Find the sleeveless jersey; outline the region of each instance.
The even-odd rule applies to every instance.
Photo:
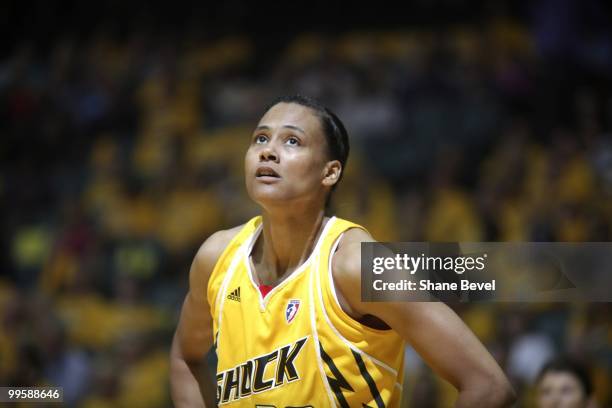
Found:
[[[395,331],[374,329],[359,323],[344,312],[337,299],[331,272],[332,255],[335,251],[342,233],[351,228],[364,228],[350,222],[333,217],[328,220],[308,260],[295,270],[263,297],[258,289],[249,257],[254,244],[262,229],[261,217],[255,217],[247,223],[233,239],[221,255],[209,279],[208,298],[213,319],[213,330],[218,361],[217,370],[217,405],[231,407],[397,407],[400,403],[403,374],[404,341]]]

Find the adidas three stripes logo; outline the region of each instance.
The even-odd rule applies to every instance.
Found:
[[[228,299],[240,302],[241,301],[240,296],[240,287],[238,287],[230,293],[227,297]]]

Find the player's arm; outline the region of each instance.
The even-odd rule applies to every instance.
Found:
[[[205,407],[205,400],[214,406],[215,398],[215,389],[208,373],[204,357],[213,345],[212,326],[212,319],[209,304],[207,298],[207,290],[209,278],[220,255],[236,232],[236,229],[216,232],[205,241],[198,251],[191,265],[189,276],[189,290],[186,296],[182,307],[179,322],[173,340],[170,355],[170,378],[171,394],[175,407],[179,408],[188,407]]]
[[[502,370],[490,354],[472,332],[452,310],[442,302],[361,302],[361,242],[373,241],[371,237],[362,230],[353,229],[346,233],[333,260],[333,275],[336,288],[343,307],[347,313],[357,319],[365,315],[372,315],[382,320],[408,341],[432,369],[456,387],[459,392],[455,407],[507,407],[512,405],[515,399],[514,392]]]

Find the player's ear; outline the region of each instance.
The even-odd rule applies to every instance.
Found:
[[[337,183],[339,179],[342,172],[342,166],[339,160],[333,160],[328,162],[327,161],[324,171],[324,177],[322,181],[323,185],[331,187]]]

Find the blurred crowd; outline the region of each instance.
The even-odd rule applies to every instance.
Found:
[[[267,104],[280,95],[301,93],[321,100],[342,118],[351,136],[352,149],[345,176],[333,200],[334,214],[364,224],[379,241],[611,241],[612,231],[612,34],[592,28],[588,36],[565,38],[568,30],[583,33],[561,14],[546,16],[550,2],[542,1],[525,22],[497,14],[481,24],[334,33],[305,32],[289,39],[279,48],[263,48],[242,34],[203,40],[196,36],[152,36],[136,28],[119,38],[101,28],[87,38],[65,35],[44,51],[25,41],[0,62],[0,329],[0,386],[61,385],[69,407],[168,407],[168,350],[188,281],[188,268],[197,248],[212,232],[240,224],[258,213],[243,187],[243,157],[252,131]],[[543,363],[559,354],[568,354],[588,365],[600,405],[612,404],[612,308],[609,303],[545,304],[462,305],[456,309],[499,361],[519,391],[521,406],[533,406],[533,381]],[[413,407],[448,407],[454,392],[426,368],[410,348],[407,352],[405,399]]]

